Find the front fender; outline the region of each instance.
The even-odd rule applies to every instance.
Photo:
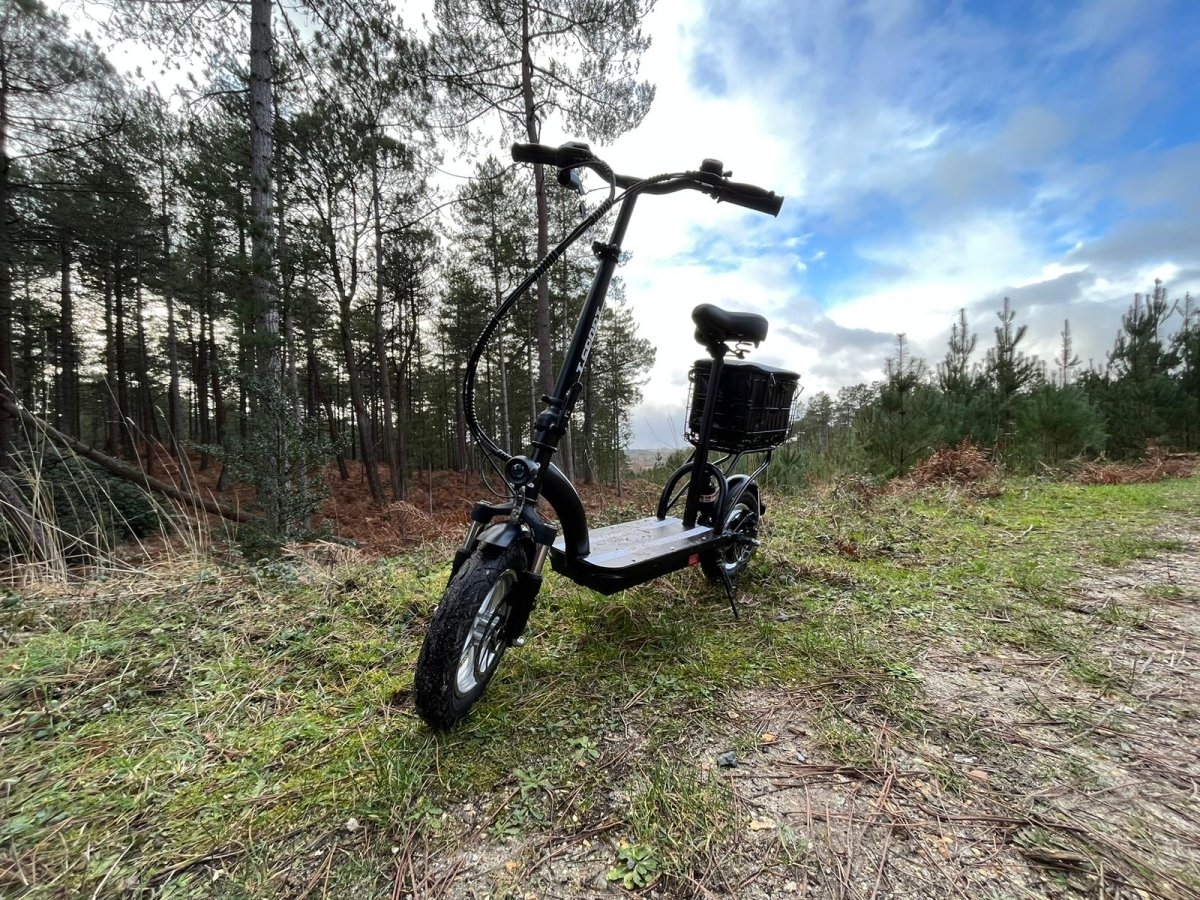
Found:
[[[522,541],[525,536],[524,528],[517,522],[510,520],[491,525],[481,532],[478,539],[479,543],[501,549],[506,549]]]

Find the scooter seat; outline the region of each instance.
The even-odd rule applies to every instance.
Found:
[[[697,327],[695,335],[697,342],[706,345],[728,341],[749,341],[757,345],[766,337],[768,329],[768,320],[760,315],[750,313],[732,312],[720,308],[714,305],[705,303],[698,306],[693,310],[692,317]]]

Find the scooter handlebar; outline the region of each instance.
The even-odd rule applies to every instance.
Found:
[[[533,143],[513,143],[511,149],[512,158],[517,163],[530,163],[548,165],[557,165],[559,148]]]
[[[713,187],[713,193],[718,202],[727,202],[773,216],[779,215],[784,199],[773,192],[750,184],[726,181]]]
[[[565,168],[588,164],[596,161],[591,149],[585,142],[568,142],[558,147],[529,143],[514,143],[511,148],[512,157],[515,162],[548,165]]]
[[[719,202],[726,202],[777,217],[785,200],[773,192],[748,183],[730,182],[721,177],[719,172],[720,164],[714,163],[719,171],[707,170],[700,178],[700,185],[693,181],[690,186],[697,187],[714,197]],[[571,142],[558,147],[532,143],[514,143],[510,149],[514,162],[547,165],[565,169],[596,162],[595,158],[587,144]],[[618,175],[614,177],[617,187],[626,188],[638,183],[639,179]]]

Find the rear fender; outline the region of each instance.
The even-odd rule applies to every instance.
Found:
[[[760,515],[764,512],[757,483],[753,482],[747,474],[737,474],[729,477],[727,499],[722,508],[726,511],[730,510],[741,498],[745,494],[751,494],[754,498],[758,505],[758,511]]]

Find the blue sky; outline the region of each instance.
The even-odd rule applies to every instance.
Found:
[[[779,220],[686,202],[653,211],[630,231],[629,300],[651,336],[683,331],[692,304],[705,301],[765,312],[774,325],[760,358],[800,369],[808,394],[878,377],[898,330],[931,358],[940,356],[957,309],[965,307],[984,349],[1001,297],[1008,294],[1029,327],[1030,350],[1052,359],[1064,317],[1070,319],[1081,357],[1102,360],[1131,296],[1162,276],[1174,296],[1200,289],[1200,3],[1117,0],[1041,3],[812,2],[694,3],[663,0],[648,22],[655,41],[644,70],[660,86],[655,106],[641,128],[618,141],[611,154],[625,170],[674,168],[716,155],[742,179],[780,190],[789,197]],[[673,442],[666,419],[681,402],[683,375],[696,350],[682,341],[662,342],[636,428],[635,447]]]

